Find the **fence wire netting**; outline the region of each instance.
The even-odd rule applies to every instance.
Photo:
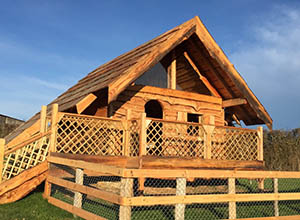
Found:
[[[201,219],[235,219],[281,216],[300,215],[300,195],[298,199],[277,201],[267,198],[278,192],[283,196],[295,193],[300,193],[300,179],[294,178],[279,179],[267,178],[262,182],[262,179],[230,178],[216,178],[212,179],[196,178],[185,178],[181,177],[173,178],[125,178],[117,176],[105,175],[86,170],[72,168],[67,166],[55,164],[51,164],[50,175],[68,182],[88,187],[95,191],[75,191],[73,187],[68,188],[68,183],[63,186],[53,183],[51,189],[51,197],[58,199],[66,203],[106,219],[162,219],[166,220],[177,219],[188,219],[192,220]],[[229,194],[240,195],[257,195],[257,202],[253,199],[248,201],[230,201],[223,198]],[[190,202],[179,203],[190,196],[199,196]],[[112,201],[110,197],[118,196],[118,200]],[[270,201],[259,201],[264,200]]]

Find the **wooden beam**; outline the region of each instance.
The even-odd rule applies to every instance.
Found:
[[[247,100],[243,98],[237,98],[233,99],[223,100],[222,105],[223,108],[231,107],[234,106],[247,104]]]
[[[97,99],[97,96],[92,93],[90,93],[76,104],[77,113],[80,114],[91,104]]]
[[[2,174],[3,170],[4,158],[4,151],[5,143],[5,139],[1,138],[0,141],[0,184],[2,181]]]
[[[250,194],[224,194],[202,195],[192,195],[170,196],[146,196],[148,197],[143,196],[127,198],[122,198],[122,205],[140,206],[163,205],[183,204],[204,203],[215,203],[238,202],[247,202],[268,201],[272,201],[279,200],[277,201],[292,200],[299,200],[300,196],[300,193],[254,193]]]
[[[168,75],[167,73],[168,81],[167,81],[168,83],[168,88],[170,89],[174,89],[175,91],[176,87],[176,62],[175,51],[172,51],[172,59],[171,63],[168,67],[167,71]]]
[[[207,79],[207,78],[202,75],[197,67],[186,51],[184,52],[184,56],[188,62],[194,70],[199,76],[200,79],[207,88],[212,94],[212,95],[217,97],[221,97],[217,91],[210,83]]]
[[[65,210],[71,213],[75,214],[75,215],[85,219],[102,220],[106,220],[106,219],[92,213],[79,208],[73,206],[65,202],[63,202],[60,200],[56,199],[52,197],[51,196],[48,200],[49,203],[60,208]]]
[[[246,218],[240,219],[234,219],[237,220],[298,220],[300,219],[300,215],[294,215],[292,216],[286,216],[270,217],[264,217],[250,218],[244,219]],[[232,219],[228,219],[226,220],[230,220]]]

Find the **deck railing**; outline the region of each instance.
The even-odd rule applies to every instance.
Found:
[[[254,171],[183,169],[135,169],[123,168],[105,164],[65,158],[61,156],[50,156],[49,161],[51,165],[48,180],[51,184],[51,189],[48,201],[53,204],[86,219],[120,219],[124,220],[137,219],[173,219],[177,220],[188,219],[247,219],[252,220],[291,219],[300,219],[300,172]],[[138,193],[139,178],[144,178],[144,188],[143,193]],[[264,185],[264,190],[261,190],[256,179],[265,178]]]
[[[182,157],[194,157],[206,159],[229,160],[243,160],[248,161],[259,160],[263,160],[262,153],[262,130],[210,125],[205,125],[197,123],[170,121],[159,119],[152,119],[146,118],[126,120],[90,116],[67,113],[60,113],[56,128],[55,151],[61,153],[84,154],[92,155],[127,156],[138,156],[147,155],[167,157],[169,156]]]

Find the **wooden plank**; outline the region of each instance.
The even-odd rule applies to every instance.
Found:
[[[4,151],[5,143],[5,139],[1,138],[0,139],[0,183],[2,182],[3,164],[4,166]]]
[[[189,100],[200,101],[222,105],[222,99],[220,98],[206,95],[194,93],[183,91],[178,90],[174,90],[163,88],[154,87],[150,86],[145,86],[136,85],[132,86],[128,86],[125,90],[143,93],[147,93],[160,95],[164,95],[164,97],[167,93],[169,97],[181,98]]]
[[[32,191],[45,180],[47,176],[47,172],[45,170],[45,172],[38,174],[33,178],[30,179],[26,181],[22,181],[22,183],[17,185],[18,186],[14,188],[8,192],[4,193],[6,194],[1,194],[0,199],[0,204],[4,204],[14,202],[22,198],[28,194]],[[11,179],[14,180],[15,178]]]
[[[147,136],[146,131],[146,113],[142,113],[141,115],[140,124],[141,122],[140,131],[140,138],[139,143],[140,141],[139,150],[139,156],[146,155],[147,151],[146,153],[146,143],[147,145],[146,140]]]
[[[53,104],[52,107],[51,125],[51,129],[52,133],[51,132],[50,142],[49,151],[51,152],[55,152],[56,150],[56,136],[57,122],[58,106],[58,104]]]
[[[121,183],[120,196],[123,197],[132,197],[133,195],[133,185],[134,183],[132,178],[121,178]],[[131,218],[131,206],[122,206],[121,204],[119,211],[119,218],[123,220],[130,220]]]
[[[231,107],[234,106],[247,104],[247,100],[243,98],[237,98],[233,99],[223,100],[222,105],[223,108]]]
[[[64,165],[72,167],[80,168],[90,170],[94,170],[92,171],[103,173],[110,174],[114,176],[123,176],[123,172],[124,170],[123,168],[119,168],[112,166],[100,164],[96,164],[96,166],[95,167],[95,163],[87,162],[80,160],[75,160],[62,158],[56,157],[50,155],[49,157],[48,155],[48,161],[51,163],[55,163]]]
[[[274,214],[275,216],[279,216],[279,205],[278,200],[275,200],[274,203]],[[274,193],[278,193],[279,191],[278,182],[278,178],[274,178],[273,181]]]
[[[182,196],[186,195],[186,178],[176,178],[176,196]],[[175,207],[175,220],[184,220],[185,218],[185,204],[176,204]]]
[[[80,114],[91,104],[97,99],[97,96],[92,93],[90,93],[81,100],[76,104],[77,113]]]
[[[2,183],[0,189],[0,196],[16,188],[20,185],[29,180],[47,171],[48,167],[47,162],[45,161],[40,164],[21,173],[17,176],[13,178]]]
[[[180,176],[181,177],[189,178],[193,177],[204,178],[242,178],[253,179],[266,178],[264,179],[271,178],[300,178],[300,172],[294,172],[290,171],[286,172],[278,171],[255,171],[233,170],[223,170],[209,169],[211,170],[201,169],[197,170],[191,169],[148,169],[124,169],[122,177],[138,177],[159,178],[164,177],[168,178],[170,177],[175,178]]]
[[[60,208],[65,210],[71,213],[75,214],[75,215],[85,219],[92,220],[107,220],[104,218],[99,216],[84,210],[73,206],[67,203],[61,201],[52,197],[51,196],[48,200],[49,203]]]
[[[80,193],[89,195],[93,197],[105,200],[115,204],[120,204],[121,198],[122,197],[114,193],[108,192],[103,190],[90,187],[84,185],[80,185],[72,182],[70,181],[64,180],[60,178],[58,178],[54,176],[48,175],[47,179],[50,183],[58,185],[66,188]]]
[[[44,137],[49,135],[50,133],[51,135],[51,131],[49,131],[45,133],[40,133],[20,143],[16,145],[10,147],[6,147],[4,154],[5,156],[13,152],[14,152],[19,149],[22,148],[27,145]]]
[[[75,184],[78,185],[83,185],[84,175],[84,173],[82,169],[78,169],[77,167],[76,171],[75,180]],[[80,208],[82,207],[82,193],[79,192],[75,192],[74,197],[74,201],[73,203],[75,207]]]
[[[121,203],[122,205],[139,206],[165,205],[185,204],[200,203],[204,204],[205,203],[215,203],[238,202],[244,202],[267,201],[272,201],[277,200],[281,201],[288,200],[300,200],[300,193],[277,193],[279,194],[271,193],[254,193],[252,194],[225,194],[203,195],[196,195],[174,196],[143,196],[128,198],[123,198]]]
[[[217,97],[221,97],[217,91],[203,75],[202,75],[197,67],[186,51],[182,54],[184,54],[184,56],[188,62],[194,70],[198,75],[200,79],[207,88],[212,94],[212,95]]]

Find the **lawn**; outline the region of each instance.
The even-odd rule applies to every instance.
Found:
[[[8,204],[0,205],[0,219],[3,220],[37,220],[35,219],[42,220],[69,220],[74,219],[79,220],[79,218],[74,218],[73,215],[65,211],[50,204],[42,197],[43,185],[41,185],[33,192],[24,198],[16,202]]]

